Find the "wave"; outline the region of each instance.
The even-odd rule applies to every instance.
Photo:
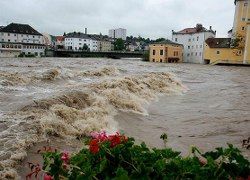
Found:
[[[39,141],[46,139],[50,136],[56,136],[70,138],[75,138],[87,135],[93,131],[105,130],[112,133],[118,129],[117,124],[113,118],[118,110],[127,111],[143,114],[148,114],[145,105],[155,99],[161,94],[166,94],[181,93],[183,90],[183,86],[172,74],[166,73],[148,73],[141,75],[133,75],[122,77],[111,76],[118,73],[118,69],[108,68],[91,72],[89,71],[83,75],[90,76],[108,75],[112,77],[100,82],[87,85],[81,87],[77,86],[77,91],[64,92],[54,97],[38,100],[21,109],[4,121],[7,128],[4,132],[0,133],[0,137],[3,151],[0,152],[0,179],[7,176],[13,175],[13,167],[26,156],[26,148]],[[56,78],[60,74],[56,71],[49,71],[44,76],[46,80],[51,80]]]

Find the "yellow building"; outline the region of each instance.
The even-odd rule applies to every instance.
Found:
[[[169,40],[164,40],[166,41],[158,42],[154,43],[149,46],[150,54],[150,58],[149,56],[150,62],[162,62],[166,63],[177,62],[182,62],[183,60],[183,45],[176,43],[173,42]]]
[[[230,38],[210,38],[206,40],[206,44],[205,48],[204,59],[211,64],[225,63],[240,64],[250,64],[250,0],[235,0],[235,4],[236,6],[235,10],[234,23],[232,33],[232,37]]]

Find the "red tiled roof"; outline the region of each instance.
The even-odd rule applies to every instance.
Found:
[[[197,29],[195,28],[186,28],[176,33],[180,33],[187,34],[196,33],[197,31]]]
[[[63,36],[56,36],[56,40],[59,41],[64,41],[65,37]]]

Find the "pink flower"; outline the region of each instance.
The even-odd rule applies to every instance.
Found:
[[[69,162],[70,157],[69,156],[69,152],[64,151],[62,154],[61,158],[64,163],[64,164],[68,164]]]
[[[53,177],[47,174],[44,175],[44,180],[53,180]]]
[[[90,134],[92,138],[93,139],[97,139],[101,142],[106,141],[108,137],[105,131],[103,131],[99,133],[95,132],[93,132]]]

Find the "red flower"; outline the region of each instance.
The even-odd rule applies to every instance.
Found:
[[[112,148],[116,146],[121,143],[121,136],[117,134],[115,135],[109,136],[109,139],[111,143],[110,145]]]
[[[69,158],[69,153],[65,151],[64,151],[61,157],[61,158],[65,164],[68,164],[69,162],[70,156]]]
[[[44,180],[53,180],[53,177],[49,175],[45,174],[44,176]]]
[[[89,149],[91,153],[95,154],[99,152],[99,143],[98,145],[99,141],[98,139],[94,139],[92,140],[91,140],[89,145]]]

